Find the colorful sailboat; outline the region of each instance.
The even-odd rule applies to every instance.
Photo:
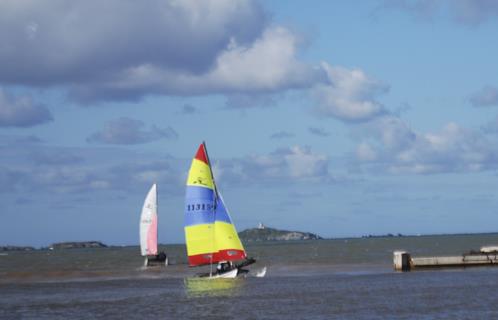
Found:
[[[210,272],[202,275],[212,277],[232,278],[248,272],[242,268],[255,262],[253,258],[248,258],[245,250],[240,240],[234,225],[227,210],[220,192],[217,187],[214,179],[205,143],[203,142],[199,147],[191,165],[187,181],[185,208],[185,232],[188,260],[190,267],[207,265],[211,266]],[[215,264],[217,269],[212,271]]]
[[[158,253],[158,217],[157,213],[158,209],[157,202],[157,188],[156,184],[153,184],[148,193],[145,199],[140,218],[140,241],[141,253],[145,258],[144,266],[159,265],[168,265],[167,255],[164,252]]]

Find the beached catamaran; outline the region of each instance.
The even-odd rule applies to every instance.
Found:
[[[187,181],[185,208],[185,231],[188,260],[191,267],[196,266],[211,265],[210,272],[199,276],[207,276],[213,278],[232,278],[248,272],[242,268],[255,262],[253,258],[248,258],[220,193],[215,183],[205,143],[203,142],[199,147],[191,165]],[[212,266],[216,265],[215,271]]]
[[[157,188],[156,184],[153,184],[146,197],[142,210],[140,220],[140,241],[141,253],[145,258],[144,266],[159,265],[168,265],[167,255],[163,252],[158,254],[158,236],[157,193]]]

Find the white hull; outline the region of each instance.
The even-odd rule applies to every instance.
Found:
[[[238,273],[238,269],[234,269],[220,274],[215,274],[207,278],[210,278],[208,279],[225,278],[236,278]]]

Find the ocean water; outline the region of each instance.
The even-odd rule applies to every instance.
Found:
[[[275,242],[246,245],[247,251],[259,261],[249,268],[255,271],[267,265],[267,275],[263,278],[249,277],[245,278],[208,280],[195,278],[195,274],[209,269],[187,268],[184,245],[169,245],[164,247],[174,265],[164,268],[143,268],[138,247],[52,251],[18,252],[0,255],[0,319],[143,319],[151,317],[165,319],[480,319],[498,319],[498,267],[435,270],[400,273],[392,271],[392,250],[404,249],[414,256],[458,254],[490,244],[498,244],[498,234],[479,235],[435,236],[388,238],[347,239],[298,242]]]

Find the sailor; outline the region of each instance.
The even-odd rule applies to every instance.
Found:
[[[223,262],[219,262],[217,266],[217,269],[219,273],[228,271],[232,269],[231,266],[231,262],[221,261]]]
[[[160,253],[156,255],[156,259],[160,261],[165,261],[167,259],[167,255],[163,252],[160,252]]]

